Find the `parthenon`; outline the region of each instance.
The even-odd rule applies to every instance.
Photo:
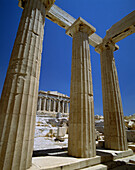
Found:
[[[88,165],[99,164],[101,161],[101,157],[96,155],[95,133],[94,114],[93,89],[92,77],[91,70],[90,51],[89,45],[95,47],[95,51],[100,54],[101,65],[102,85],[103,105],[105,137],[105,149],[121,151],[127,151],[128,149],[124,123],[123,114],[123,110],[115,60],[113,54],[119,47],[116,43],[135,32],[135,10],[131,13],[115,24],[107,31],[106,35],[103,39],[96,34],[96,28],[82,18],[75,19],[67,13],[54,4],[55,0],[19,0],[19,7],[23,8],[23,11],[10,60],[2,93],[0,100],[0,170],[25,170],[31,167],[32,163],[32,157],[34,140],[35,124],[38,96],[39,83],[43,37],[44,33],[45,18],[49,19],[65,29],[67,36],[73,37],[72,50],[72,64],[71,77],[70,100],[68,151],[69,156],[77,158],[87,158]],[[45,109],[45,102],[41,107],[41,101],[37,109]],[[49,104],[48,107],[48,111],[52,109]],[[64,112],[64,106],[62,107],[62,112]],[[65,112],[68,112],[68,106],[67,109]],[[84,168],[83,164],[82,167],[77,168]]]
[[[56,113],[60,112],[61,113],[65,114],[69,114],[69,109],[70,97],[67,96],[67,95],[60,93],[56,91],[47,91],[49,92],[43,91],[39,91],[38,96],[37,112],[40,113],[46,113],[43,115],[48,116],[56,116]]]

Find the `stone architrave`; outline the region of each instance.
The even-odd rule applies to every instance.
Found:
[[[100,52],[101,67],[102,85],[103,103],[104,123],[105,146],[105,148],[124,151],[128,149],[127,144],[127,140],[124,122],[123,110],[122,105],[120,90],[119,85],[117,72],[114,58],[113,53],[115,49],[115,43],[114,43],[110,41],[109,42],[103,41],[103,43],[98,46],[97,45],[96,51]]]
[[[46,111],[46,98],[44,98],[43,101],[43,111]]]
[[[44,32],[45,16],[46,9],[45,4],[47,5],[47,1],[50,5],[50,1],[28,0],[23,2],[24,8],[20,22],[17,34],[8,68],[0,101],[0,170],[25,170],[31,166],[34,139],[35,125],[36,114],[38,94],[39,81],[41,61],[42,45]]]
[[[89,45],[89,41],[88,37],[96,31],[94,27],[81,18],[78,18],[65,33],[73,37],[72,53],[72,60],[71,79],[70,100],[69,126],[68,150],[69,155],[77,157],[88,158],[97,156],[96,155],[95,134],[94,112],[93,93],[92,77],[91,72],[90,52]]]

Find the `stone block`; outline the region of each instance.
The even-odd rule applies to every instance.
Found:
[[[127,136],[127,140],[130,142],[135,142],[135,130],[126,130]]]
[[[67,127],[58,127],[57,134],[58,137],[64,137],[67,131]]]

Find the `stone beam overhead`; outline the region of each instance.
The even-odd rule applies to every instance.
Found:
[[[67,30],[76,20],[76,19],[60,8],[56,5],[54,4],[48,11],[46,14],[46,18],[57,24],[61,27]],[[98,35],[95,33],[93,33],[89,38],[89,44],[93,46],[94,47],[95,47],[101,43],[102,43],[103,39]],[[24,4],[26,0],[19,0],[19,7],[24,8]]]
[[[67,30],[76,20],[75,18],[74,18],[66,12],[60,8],[56,5],[54,4],[47,13],[46,15],[46,19],[47,18],[53,22],[57,24],[61,27]],[[95,47],[101,43],[102,43],[102,38],[95,33],[93,33],[89,38],[89,44],[93,46],[94,47]]]
[[[45,3],[45,8],[48,9],[50,9],[53,4],[54,4],[55,0],[40,0],[44,5]],[[24,8],[25,2],[28,0],[18,0],[19,2],[18,6],[22,8]]]
[[[57,24],[61,27],[65,29],[67,29],[74,23],[76,19],[74,18],[69,14],[60,8],[58,6],[54,4],[49,10],[47,14],[46,13],[46,18],[47,18],[53,22]]]
[[[118,22],[113,25],[107,32],[105,38],[106,39],[112,40],[115,43],[134,33],[135,33],[135,10],[129,14],[122,19]]]
[[[77,32],[84,32],[88,34],[88,36],[89,36],[95,32],[96,30],[93,26],[84,20],[83,18],[79,17],[72,25],[71,27],[67,29],[66,34],[72,37],[73,37],[73,34]]]

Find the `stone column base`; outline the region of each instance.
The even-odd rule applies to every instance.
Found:
[[[100,156],[96,156],[91,158],[82,158],[66,157],[51,156],[48,156],[44,157],[34,157],[32,160],[32,167],[27,170],[36,170],[51,169],[55,170],[62,169],[68,169],[72,170],[75,169],[79,169],[91,166],[96,165],[100,163],[101,158]]]

